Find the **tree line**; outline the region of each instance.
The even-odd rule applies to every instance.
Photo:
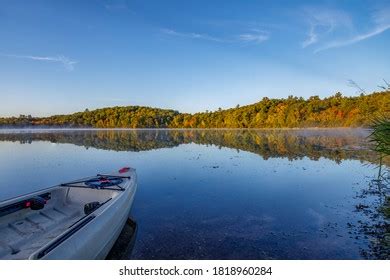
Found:
[[[104,108],[65,115],[56,115],[48,117],[36,117],[21,115],[17,117],[0,118],[0,127],[80,127],[103,128],[283,128],[306,127],[365,127],[370,125],[375,116],[381,116],[390,114],[390,90],[380,92],[376,92],[353,97],[347,97],[338,92],[332,96],[322,99],[317,96],[313,96],[307,99],[291,96],[279,99],[266,97],[254,104],[224,110],[220,109],[216,111],[191,114],[171,110],[139,106],[128,106]]]

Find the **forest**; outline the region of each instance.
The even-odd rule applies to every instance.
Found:
[[[316,127],[368,127],[375,118],[390,115],[390,91],[375,92],[371,94],[363,94],[353,97],[347,97],[338,92],[332,96],[322,99],[317,96],[313,96],[307,99],[291,96],[287,98],[275,99],[265,97],[260,101],[254,104],[223,110],[221,108],[216,111],[191,114],[187,113],[181,113],[175,110],[171,110],[138,106],[130,106],[112,107],[93,110],[84,109],[86,111],[65,115],[56,115],[48,117],[35,117],[23,115],[16,117],[0,117],[0,127],[42,127],[105,128],[283,128]]]

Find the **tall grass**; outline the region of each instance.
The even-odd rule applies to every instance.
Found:
[[[378,179],[382,178],[382,168],[383,158],[390,155],[390,117],[381,117],[383,118],[378,118],[374,120],[371,126],[373,130],[370,136],[370,140],[374,145],[373,149],[379,154],[379,166]]]
[[[374,150],[380,154],[381,158],[385,157],[390,155],[390,118],[381,118],[374,121],[371,127],[372,127],[373,131],[370,137],[372,142],[374,143]]]

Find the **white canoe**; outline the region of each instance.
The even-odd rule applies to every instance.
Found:
[[[133,201],[137,186],[137,180],[135,169],[129,168],[124,168],[117,172],[85,178],[0,202],[0,259],[104,259],[117,239],[128,217]]]

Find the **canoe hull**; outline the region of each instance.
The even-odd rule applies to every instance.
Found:
[[[134,168],[124,168],[124,171],[90,177],[56,186],[0,202],[0,259],[55,259],[59,260],[105,259],[121,232],[129,216],[137,187],[137,176]],[[102,186],[96,186],[97,183],[105,184]]]
[[[116,197],[111,206],[96,213],[96,218],[95,218],[62,243],[55,249],[41,259],[74,259],[78,260],[85,259],[105,259],[117,239],[127,220],[132,206],[137,187],[136,172],[132,172],[128,175],[132,178],[129,183],[129,184],[120,196]]]

